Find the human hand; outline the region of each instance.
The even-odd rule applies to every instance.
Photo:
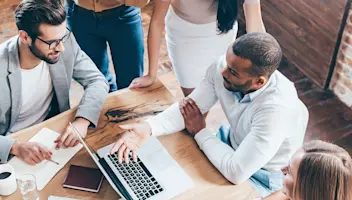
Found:
[[[130,89],[141,88],[148,87],[153,84],[154,80],[155,82],[156,77],[151,77],[153,76],[146,75],[146,76],[135,78],[131,83],[129,87]]]
[[[197,133],[206,127],[206,125],[205,118],[196,104],[191,98],[186,98],[179,103],[179,108],[182,115],[183,116],[186,130],[194,137]]]
[[[80,141],[78,137],[69,125],[68,125],[65,130],[54,142],[57,143],[56,148],[57,149],[58,149],[63,146],[68,147],[73,147],[77,145]],[[83,118],[76,118],[74,122],[72,122],[72,124],[77,130],[81,135],[82,138],[84,138],[87,134],[88,127],[90,123],[89,121]]]
[[[142,143],[151,137],[151,129],[148,123],[144,121],[142,122],[135,123],[123,125],[119,126],[126,131],[122,135],[119,140],[115,143],[110,152],[111,155],[117,151],[118,151],[118,163],[122,163],[123,158],[127,164],[129,161],[128,155],[132,150],[132,156],[134,161],[137,161],[137,158],[136,151],[141,147]]]
[[[34,142],[25,142],[21,143],[16,141],[13,145],[10,151],[10,153],[16,156],[25,162],[31,165],[35,165],[39,163],[44,160],[48,160],[51,159],[52,153],[49,149],[42,145],[38,143]]]

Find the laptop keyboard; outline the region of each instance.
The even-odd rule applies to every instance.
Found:
[[[134,162],[130,153],[129,156],[130,161],[127,165],[125,161],[119,165],[118,160],[117,152],[108,156],[116,168],[130,187],[139,200],[144,200],[149,198],[163,191],[164,190],[145,166],[141,160],[137,156],[137,162]]]

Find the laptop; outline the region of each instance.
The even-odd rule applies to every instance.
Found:
[[[113,143],[99,149],[95,152],[89,145],[73,125],[70,123],[71,127],[79,139],[112,187],[123,199],[130,200],[163,200],[170,199],[184,192],[193,187],[193,182],[191,179],[165,149],[156,137],[150,137],[137,152],[137,162],[132,162],[132,154],[129,155],[130,160],[129,164],[123,163],[119,164],[117,153],[110,155],[110,151],[114,144]]]

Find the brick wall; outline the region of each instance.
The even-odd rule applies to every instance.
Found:
[[[352,108],[352,6],[351,6],[348,17],[344,32],[342,38],[341,43],[337,57],[337,60],[334,72],[331,81],[330,88],[340,99],[343,102],[348,106]]]

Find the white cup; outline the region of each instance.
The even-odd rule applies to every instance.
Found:
[[[2,164],[4,165],[0,165],[0,174],[6,172],[8,172],[12,174],[8,177],[4,179],[0,179],[0,195],[5,196],[7,196],[13,194],[17,189],[17,185],[15,173],[14,169],[11,165],[7,164]]]

